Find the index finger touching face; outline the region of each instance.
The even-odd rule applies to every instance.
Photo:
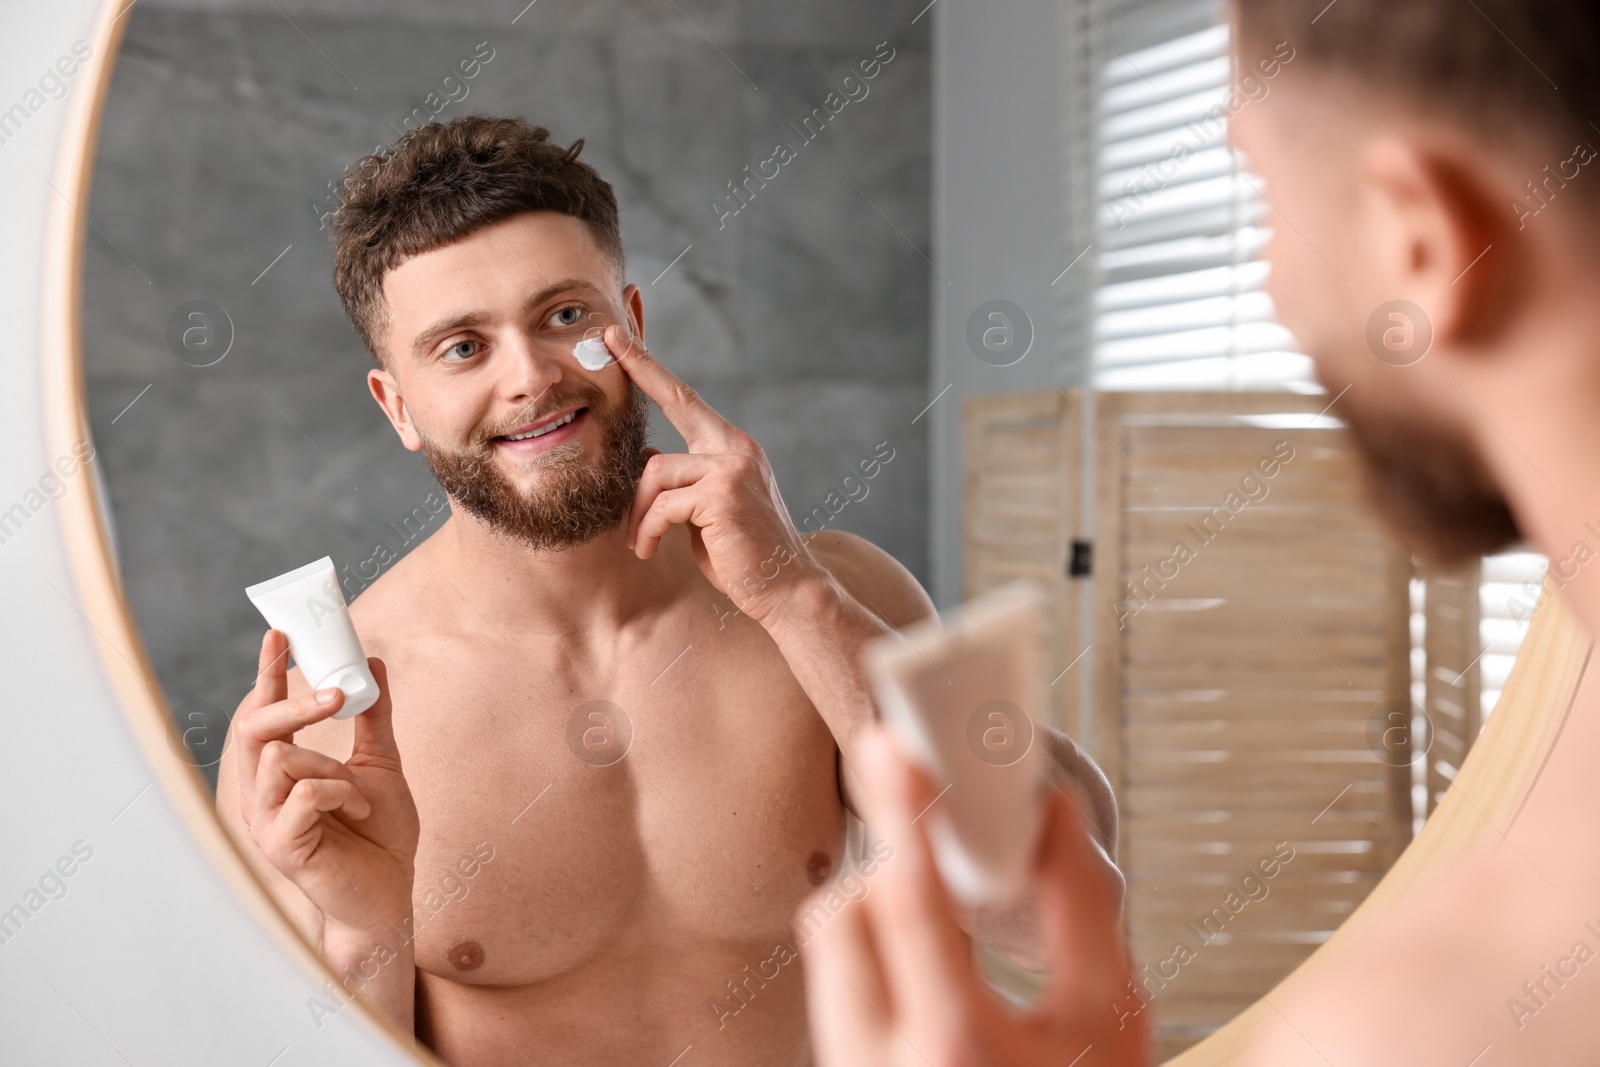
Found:
[[[661,408],[662,412],[683,437],[691,452],[724,451],[733,427],[703,400],[694,389],[671,372],[640,343],[626,336],[621,326],[613,324],[606,327],[604,338],[619,365],[634,383]]]

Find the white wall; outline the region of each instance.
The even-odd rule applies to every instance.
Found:
[[[934,6],[933,205],[932,349],[929,400],[951,385],[922,421],[930,423],[932,595],[941,608],[959,602],[961,589],[961,405],[965,396],[1081,385],[1087,378],[1086,350],[1079,329],[1082,304],[1093,282],[1094,253],[1087,255],[1062,278],[1060,274],[1091,241],[1083,205],[1087,200],[1066,136],[1082,106],[1078,80],[1087,29],[1078,10],[1061,0],[1003,0],[982,3],[942,0]],[[1035,329],[1032,348],[1020,362],[1006,368],[980,362],[967,343],[967,323],[975,308],[994,298],[1020,305]]]

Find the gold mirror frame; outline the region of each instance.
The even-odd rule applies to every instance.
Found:
[[[1494,713],[1440,806],[1374,890],[1328,940],[1266,996],[1193,1048],[1168,1062],[1179,1067],[1234,1063],[1248,1050],[1261,1024],[1275,1017],[1271,1004],[1309,983],[1361,932],[1391,913],[1415,884],[1448,867],[1467,848],[1512,819],[1531,790],[1563,726],[1592,643],[1560,596],[1551,596],[1537,614]],[[145,680],[156,675],[128,607],[103,519],[107,507],[93,478],[72,479],[58,504],[64,551],[88,625],[100,636],[95,652],[149,769],[194,840],[233,893],[314,988],[333,977],[256,880],[214,816],[211,795],[199,774],[176,755],[181,746],[164,695]],[[97,137],[130,0],[100,0],[91,42],[101,61],[70,100],[52,180],[61,195],[50,200],[42,278],[42,366],[44,430],[51,455],[69,454],[74,443],[89,438],[81,330],[83,253],[88,221],[73,205],[87,206]],[[392,1039],[397,1062],[441,1064],[417,1043],[356,1003],[358,1014]]]

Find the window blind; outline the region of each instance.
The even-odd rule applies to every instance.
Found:
[[[1482,685],[1482,714],[1486,721],[1497,702],[1521,642],[1527,631],[1531,614],[1540,601],[1540,588],[1549,561],[1541,554],[1524,550],[1505,553],[1485,559],[1480,594],[1482,658],[1480,662]]]
[[[1095,234],[1097,281],[1093,301],[1092,347],[1095,384],[1101,389],[1282,387],[1316,392],[1309,359],[1295,350],[1293,339],[1274,319],[1271,301],[1263,289],[1267,267],[1261,255],[1267,236],[1259,178],[1249,175],[1227,141],[1227,102],[1234,83],[1224,8],[1211,0],[1102,0],[1079,10],[1092,22],[1091,42],[1102,59],[1093,104],[1097,212]]]

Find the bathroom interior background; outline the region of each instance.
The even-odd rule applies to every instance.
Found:
[[[202,743],[194,762],[210,777],[226,720],[253,682],[262,623],[243,587],[329,553],[346,570],[382,571],[442,521],[434,481],[418,455],[404,451],[364,387],[369,358],[344,316],[331,285],[331,248],[320,218],[333,204],[328,184],[353,160],[396,137],[410,115],[515,114],[547,127],[561,143],[585,137],[584,155],[616,188],[630,279],[644,287],[650,346],[767,451],[790,510],[799,523],[886,441],[894,457],[828,524],[873,539],[929,584],[929,470],[930,332],[931,18],[918,17],[927,0],[788,4],[774,0],[542,0],[521,2],[142,0],[131,12],[100,135],[86,252],[85,349],[98,473],[109,490],[116,547],[132,607],[179,725]],[[167,341],[168,318],[188,300],[211,300],[231,320],[232,348],[214,366],[194,367],[176,358]],[[781,139],[797,152],[735,215],[726,184],[770,157]],[[894,54],[866,88],[842,83],[887,40]],[[831,117],[808,142],[795,131],[816,108]],[[656,445],[682,447],[674,431],[653,411]],[[460,79],[459,61],[489,54],[470,81]]]

